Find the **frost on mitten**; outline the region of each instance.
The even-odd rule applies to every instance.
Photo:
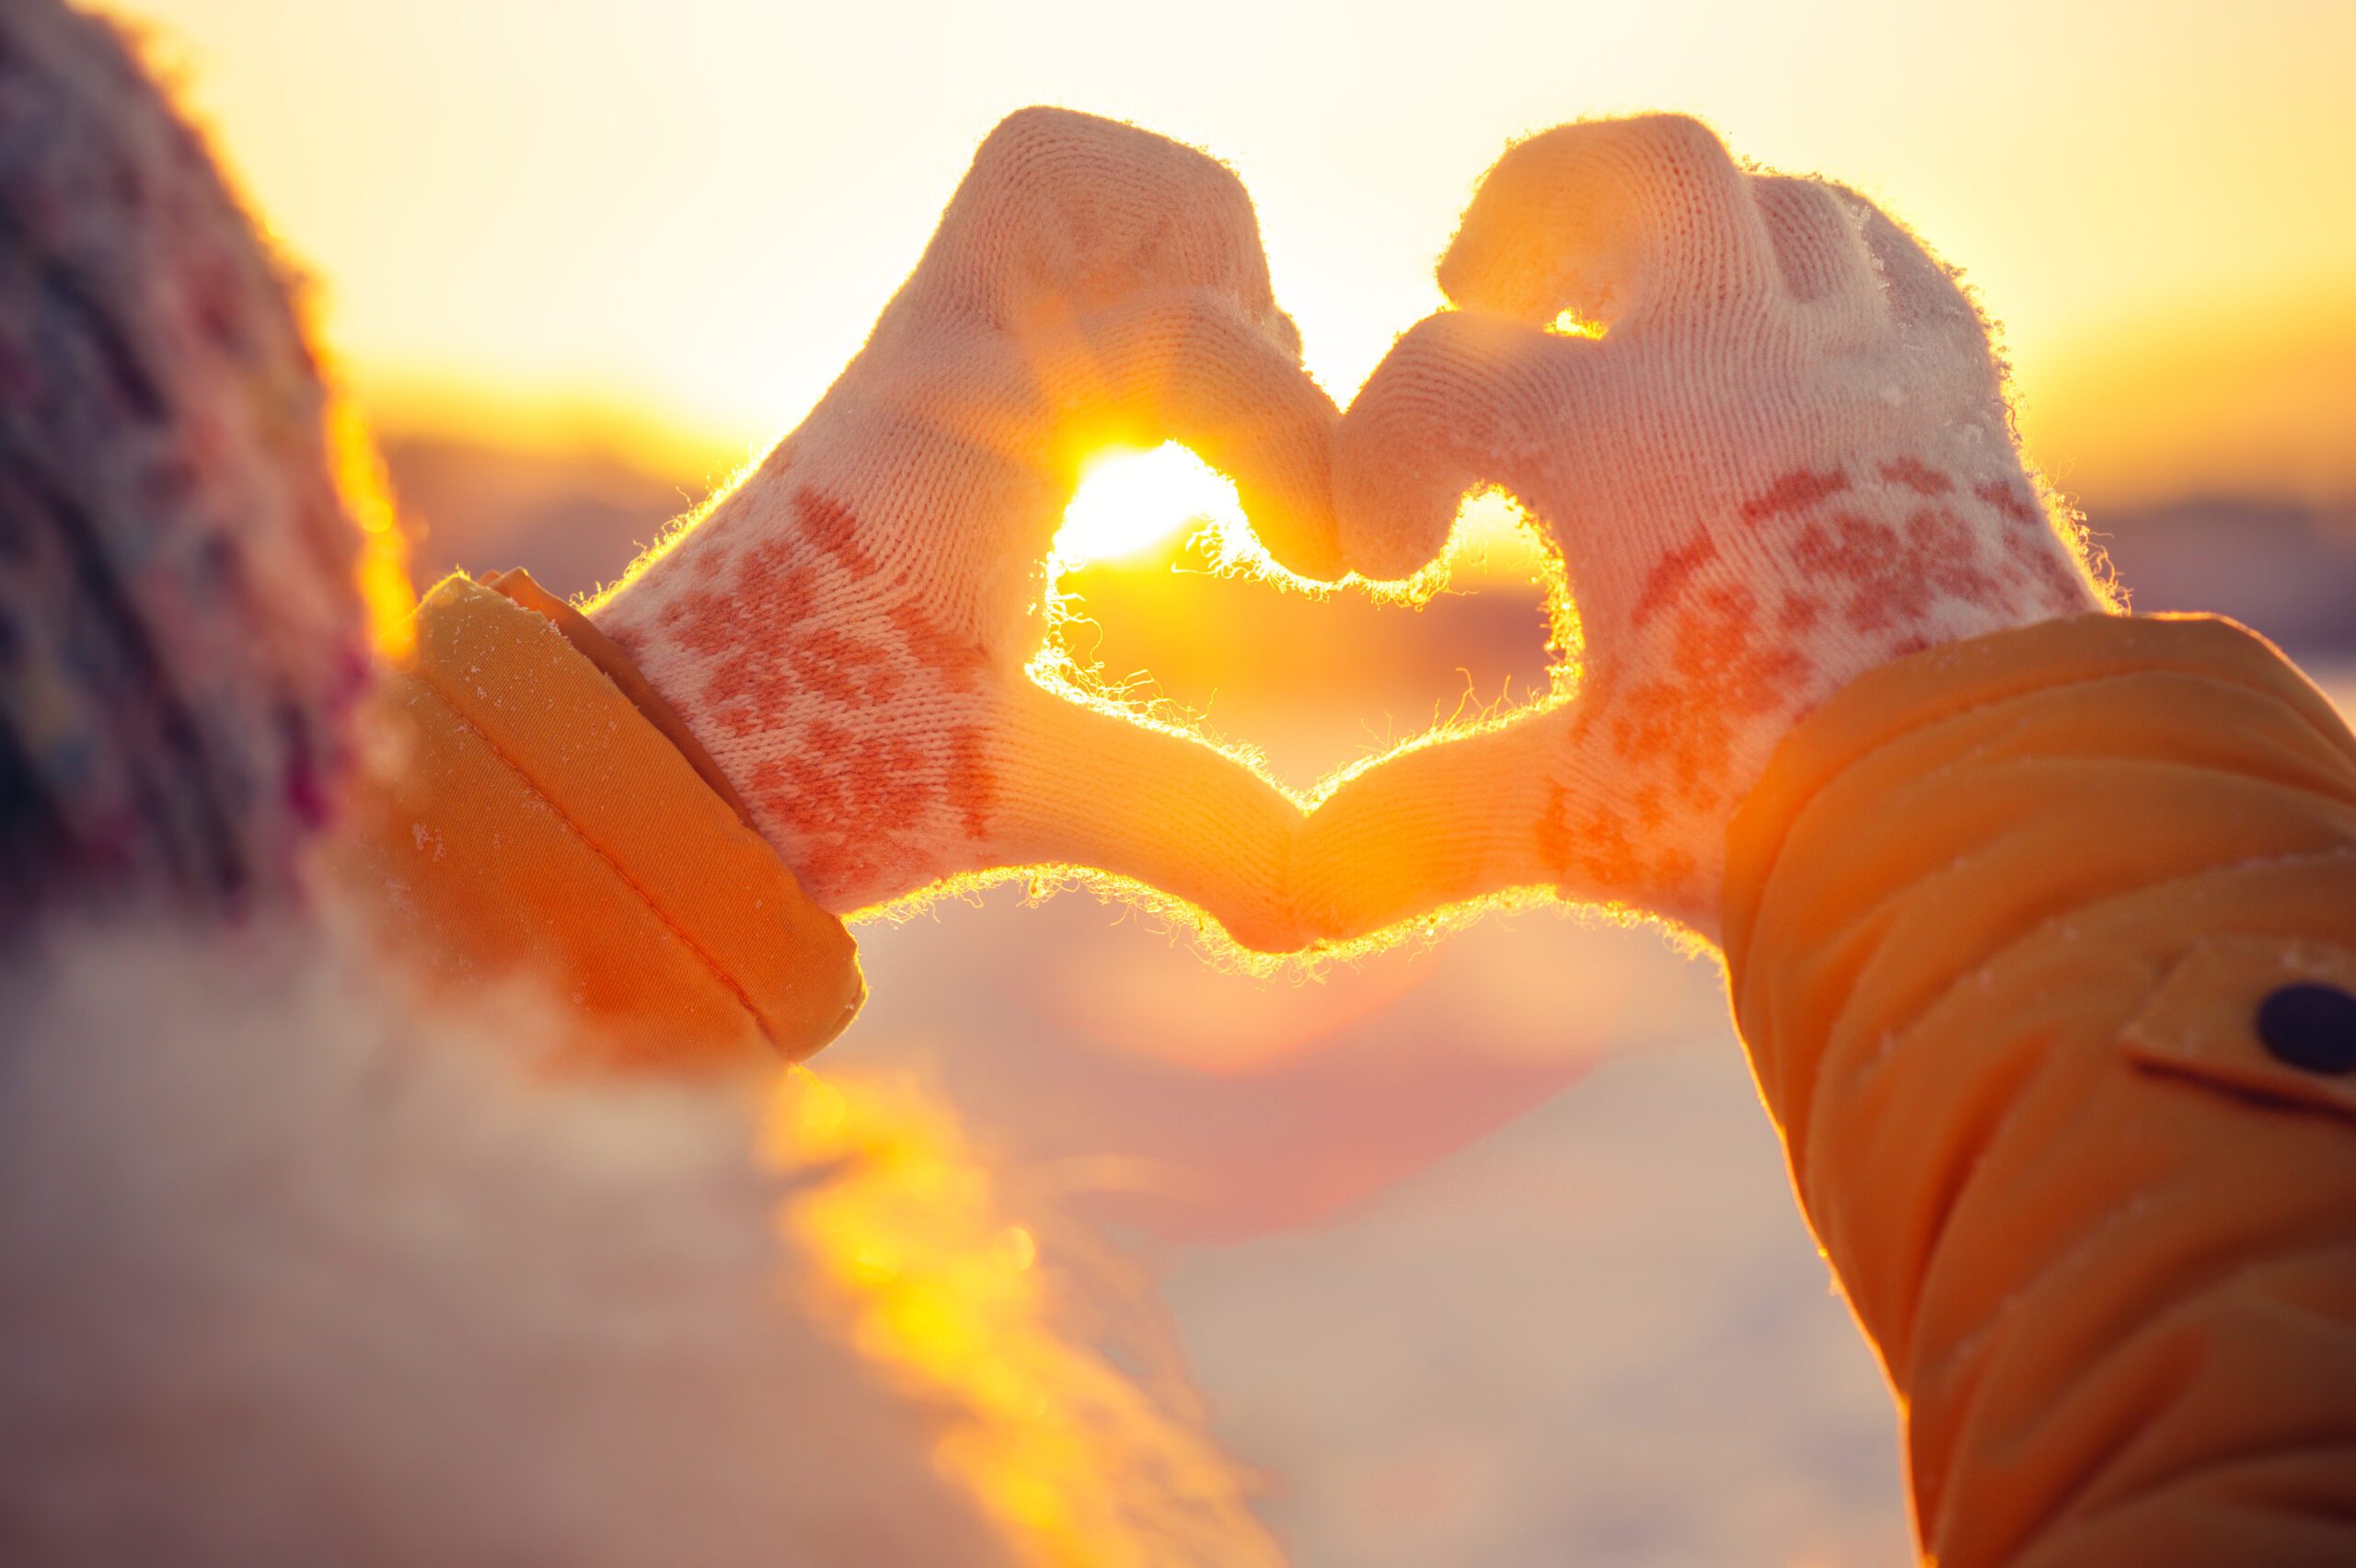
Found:
[[[196,907],[237,907],[294,887],[298,848],[323,820],[334,779],[343,717],[366,677],[366,639],[354,571],[359,537],[337,488],[322,384],[283,280],[198,138],[176,114],[110,25],[50,0],[16,0],[0,10],[0,925],[55,900],[111,902],[129,893],[162,894]]]
[[[1514,146],[1486,177],[1439,271],[1452,306],[1403,337],[1350,410],[1336,448],[1335,498],[1345,553],[1371,575],[1403,575],[1438,552],[1466,490],[1495,483],[1525,501],[1563,555],[1576,605],[1582,662],[1576,698],[1519,725],[1422,751],[1360,778],[1319,813],[1307,897],[1326,924],[1363,925],[1504,886],[1553,884],[1579,902],[1627,905],[1714,930],[1727,823],[1776,744],[1798,719],[1856,676],[1904,654],[2036,620],[2106,608],[2069,519],[2056,516],[2023,468],[1987,327],[1951,273],[1874,206],[1841,186],[1742,170],[1698,121],[1663,116],[1565,126]]]
[[[1207,910],[1244,942],[1293,946],[1283,882],[1299,812],[1275,789],[1203,743],[1044,689],[1025,673],[1045,637],[1046,555],[1082,462],[1103,447],[1182,441],[1234,478],[1253,527],[1276,554],[1311,571],[1333,570],[1327,464],[1333,407],[1299,366],[1298,333],[1275,304],[1251,206],[1234,175],[1202,154],[1130,127],[1065,111],[1032,109],[1008,119],[984,143],[918,265],[822,404],[745,480],[648,559],[589,613],[632,657],[747,801],[756,824],[826,908],[852,912],[973,870],[1067,864],[1127,876]]]

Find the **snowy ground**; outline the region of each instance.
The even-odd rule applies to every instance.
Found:
[[[1004,1147],[1012,1180],[1094,1199],[1155,1269],[1210,1408],[1235,1453],[1268,1474],[1267,1513],[1304,1568],[1517,1568],[1547,1563],[1878,1566],[1907,1557],[1890,1410],[1877,1376],[1799,1222],[1709,966],[1677,960],[1655,938],[1532,915],[1484,924],[1430,954],[1392,956],[1313,986],[1265,985],[1214,971],[1134,917],[1069,895],[1033,908],[1009,890],[905,926],[860,932],[874,1000],[821,1071],[920,1070]],[[1141,669],[1299,780],[1512,677],[1525,687],[1540,667],[1538,622],[1525,599],[1444,598],[1415,615],[1157,580],[1103,573],[1082,590],[1106,633],[1085,651],[1116,674]],[[420,564],[530,565],[560,593],[590,587],[687,493],[667,478],[427,444],[395,451],[403,492],[434,525]],[[2310,647],[2348,648],[2346,536],[2318,515],[2223,502],[2131,518],[2102,511],[2107,540],[2144,609],[2216,607]],[[2326,683],[2356,701],[2356,665]]]
[[[1890,1413],[1877,1375],[1796,1214],[1773,1137],[1727,1023],[1715,966],[1677,960],[1645,932],[1592,931],[1541,916],[1476,928],[1413,965],[1431,973],[1253,1066],[1210,1073],[1129,1055],[1074,1025],[1058,981],[1104,966],[1151,966],[1207,1031],[1225,999],[1241,1013],[1262,990],[1077,897],[1026,910],[1008,898],[865,939],[875,999],[835,1062],[922,1061],[974,1118],[1075,1189],[1112,1188],[1103,1210],[1141,1238],[1220,1429],[1238,1458],[1268,1472],[1267,1515],[1303,1564],[1888,1563],[1905,1556]],[[1345,976],[1309,995],[1394,986],[1380,974]],[[976,980],[991,973],[1004,983],[983,1002]]]
[[[1035,1179],[1061,1193],[1090,1193],[1159,1274],[1202,1389],[1236,1456],[1268,1473],[1265,1511],[1305,1568],[1511,1568],[1542,1563],[1877,1566],[1908,1555],[1892,1416],[1879,1378],[1801,1224],[1725,1012],[1715,967],[1675,958],[1656,938],[1537,914],[1490,921],[1424,955],[1394,955],[1310,987],[1222,974],[1136,918],[1073,894],[1031,908],[1010,891],[861,937],[875,1000],[823,1065],[838,1071],[908,1066],[931,1077]],[[2356,699],[2355,671],[2326,684]]]

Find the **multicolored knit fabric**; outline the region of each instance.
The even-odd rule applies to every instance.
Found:
[[[52,0],[0,0],[0,926],[52,903],[156,896],[202,907],[242,908],[294,886],[297,847],[323,819],[341,750],[341,718],[365,683],[369,661],[356,573],[360,537],[338,489],[327,393],[284,276],[208,154],[111,26]]]

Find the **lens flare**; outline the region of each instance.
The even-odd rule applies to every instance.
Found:
[[[1575,308],[1565,306],[1545,329],[1553,335],[1600,340],[1606,335],[1606,328],[1601,322],[1583,314]]]
[[[348,399],[333,399],[325,413],[325,434],[339,497],[361,530],[361,555],[356,573],[374,645],[386,659],[397,661],[406,657],[413,642],[416,599],[409,573],[408,545],[383,463],[364,421]]]
[[[1124,1307],[1117,1257],[1084,1258],[1079,1235],[1065,1236],[1061,1268],[1043,1263],[1039,1235],[1015,1218],[994,1166],[985,1161],[951,1109],[919,1087],[881,1079],[835,1082],[796,1066],[782,1078],[765,1132],[763,1154],[779,1170],[803,1174],[779,1219],[816,1269],[808,1305],[924,1406],[938,1424],[935,1462],[1005,1528],[1020,1568],[1278,1568],[1283,1555],[1248,1506],[1252,1477],[1229,1458],[1201,1424],[1196,1396],[1182,1383],[1131,1369],[1161,1363],[1176,1347],[1150,1340],[1100,1349],[1074,1332],[1074,1322],[1151,1322]],[[1095,1279],[1099,1297],[1070,1299],[1081,1278]]]
[[[1115,447],[1087,462],[1054,545],[1055,555],[1064,563],[1112,560],[1138,555],[1184,533],[1190,525],[1206,521],[1228,528],[1242,525],[1242,512],[1235,487],[1185,447],[1173,442],[1149,450]]]

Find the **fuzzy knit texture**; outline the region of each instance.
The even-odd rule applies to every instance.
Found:
[[[1327,462],[1334,409],[1299,365],[1298,331],[1275,304],[1251,203],[1232,173],[1203,154],[1131,127],[1058,110],[1015,113],[984,142],[918,266],[821,405],[752,474],[588,612],[632,657],[733,782],[759,828],[826,909],[853,912],[964,872],[1028,865],[1078,865],[1136,879],[1207,910],[1247,944],[1296,946],[1281,889],[1299,813],[1278,791],[1198,742],[1043,689],[1025,671],[1044,644],[1048,551],[1083,460],[1105,447],[1183,441],[1232,478],[1262,538],[1278,556],[1311,572],[1333,570]]]
[[[366,680],[367,645],[355,574],[360,539],[339,490],[327,395],[284,279],[198,137],[174,111],[112,26],[51,0],[0,4],[0,925],[48,903],[156,897],[209,907],[250,907],[294,887],[299,847],[324,818],[340,761],[341,720]]]
[[[930,1462],[947,1408],[925,1409],[805,1309],[821,1264],[779,1229],[780,1203],[825,1172],[761,1168],[758,1100],[678,1083],[548,1075],[539,1063],[571,1031],[554,997],[486,981],[460,1011],[422,1007],[375,946],[290,912],[228,932],[189,920],[58,922],[0,962],[12,1030],[0,1060],[0,1559],[31,1568],[297,1564],[860,1565],[1011,1562],[1001,1536]]]
[[[1350,564],[1376,577],[1403,576],[1438,553],[1467,489],[1498,484],[1526,502],[1564,559],[1576,606],[1580,674],[1575,699],[1525,722],[1415,752],[1345,786],[1311,822],[1299,894],[1312,924],[1346,930],[1383,926],[1427,906],[1512,886],[1551,884],[1575,902],[1638,907],[1715,935],[1727,823],[1793,723],[1862,674],[1914,651],[2107,605],[2073,536],[2023,469],[1987,325],[1951,271],[1854,191],[1822,181],[1745,171],[1703,124],[1681,116],[1651,116],[1565,126],[1514,146],[1485,177],[1438,271],[1451,306],[1403,336],[1349,410],[1334,455],[1336,513]]]

